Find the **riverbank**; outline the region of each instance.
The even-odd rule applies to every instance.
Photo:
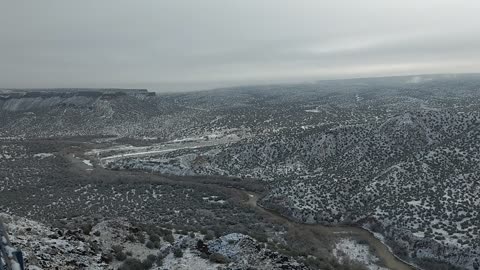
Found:
[[[245,189],[245,187],[236,187],[231,185],[232,179],[224,179],[222,180],[217,177],[209,182],[208,177],[202,177],[202,181],[198,181],[199,178],[191,177],[171,177],[138,171],[114,171],[104,168],[101,164],[100,160],[91,160],[88,165],[83,161],[93,156],[85,156],[81,154],[85,149],[74,148],[64,151],[64,156],[70,161],[72,168],[78,172],[83,172],[90,175],[95,174],[117,176],[128,174],[132,174],[137,175],[139,180],[158,181],[174,184],[180,183],[204,186],[218,190],[228,190],[231,198],[236,197],[236,200],[243,203],[259,212],[262,216],[271,220],[277,223],[285,225],[295,238],[290,240],[300,243],[308,241],[308,245],[315,249],[314,255],[321,255],[327,253],[332,253],[332,244],[329,248],[327,243],[334,243],[340,239],[347,237],[357,239],[366,243],[371,247],[374,255],[378,257],[386,268],[396,270],[407,270],[418,269],[412,266],[398,258],[392,253],[388,246],[370,232],[362,228],[347,226],[327,226],[316,224],[307,224],[297,223],[282,215],[266,208],[258,204],[259,194]]]
[[[387,268],[395,270],[418,270],[419,268],[404,261],[393,254],[390,248],[370,231],[363,228],[342,225],[336,226],[328,226],[317,224],[304,224],[295,222],[275,211],[266,208],[259,204],[258,203],[259,196],[256,194],[250,194],[248,204],[267,214],[272,215],[293,226],[297,226],[306,230],[317,229],[321,231],[325,234],[338,234],[358,237],[361,240],[365,241],[375,250],[375,254],[380,258]]]

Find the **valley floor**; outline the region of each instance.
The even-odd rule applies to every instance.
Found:
[[[221,177],[193,177],[165,176],[137,171],[109,170],[99,166],[98,160],[91,160],[84,153],[91,149],[105,147],[80,139],[58,141],[38,141],[27,143],[17,143],[18,153],[13,155],[26,172],[32,171],[24,178],[32,181],[23,184],[38,185],[41,189],[22,188],[21,182],[15,187],[5,187],[1,211],[20,216],[28,216],[54,227],[67,228],[81,227],[87,224],[94,227],[106,220],[122,217],[129,221],[147,224],[162,224],[189,231],[212,233],[218,237],[230,233],[246,233],[265,243],[274,250],[309,264],[312,269],[327,267],[345,267],[340,269],[353,269],[353,265],[363,265],[369,269],[392,269],[403,270],[412,268],[395,257],[389,252],[388,248],[370,233],[362,229],[353,227],[327,227],[320,225],[309,225],[293,222],[275,212],[263,208],[257,204],[257,200],[266,187],[258,181],[236,179]],[[356,255],[363,250],[369,251],[361,259]],[[28,200],[24,192],[28,193],[37,200]],[[34,170],[34,167],[43,167],[41,171]],[[19,201],[19,197],[26,198]]]

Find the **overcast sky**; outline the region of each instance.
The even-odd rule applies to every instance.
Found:
[[[136,87],[162,91],[192,90],[234,85],[308,81],[323,79],[430,73],[480,72],[480,1],[408,0],[329,0],[173,0],[169,1],[73,0],[12,1],[0,0],[0,87]]]

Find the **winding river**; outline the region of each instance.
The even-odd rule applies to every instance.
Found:
[[[417,269],[398,258],[390,252],[389,248],[378,239],[370,232],[362,228],[350,226],[326,226],[318,224],[309,224],[297,223],[278,213],[264,208],[257,203],[259,195],[257,194],[233,187],[228,188],[241,196],[248,199],[244,202],[249,206],[256,209],[265,216],[278,221],[308,236],[308,240],[320,248],[325,248],[325,237],[333,236],[337,239],[339,236],[352,237],[365,241],[373,248],[374,252],[381,260],[386,268],[394,270],[410,270]],[[69,160],[73,166],[89,173],[93,173],[106,170],[100,166],[87,166],[79,157],[75,157],[74,153],[82,157],[82,151],[72,151],[70,149],[64,152],[64,156]],[[180,180],[168,180],[163,177],[164,181],[169,181],[174,182]],[[97,163],[101,163],[101,160],[97,160]],[[114,173],[122,173],[120,170]]]
[[[262,212],[264,214],[282,222],[287,225],[302,230],[312,231],[312,236],[325,235],[337,235],[354,236],[359,239],[366,241],[375,250],[375,254],[381,259],[387,269],[388,268],[394,270],[412,270],[417,269],[398,258],[392,254],[388,247],[367,230],[361,228],[349,226],[326,226],[318,224],[306,224],[294,222],[276,212],[261,207],[257,202],[259,197],[258,194],[250,193],[246,193],[249,198],[247,204]]]

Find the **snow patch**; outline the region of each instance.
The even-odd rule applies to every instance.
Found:
[[[35,154],[32,156],[38,158],[43,159],[49,157],[51,157],[55,155],[52,153],[36,153],[38,154]]]
[[[87,165],[92,167],[93,165],[90,160],[83,160],[82,162]]]
[[[368,269],[373,270],[386,270],[389,268],[382,267],[377,265],[380,261],[380,259],[371,253],[368,245],[360,244],[356,241],[348,238],[344,238],[337,242],[333,251],[334,256],[341,262],[348,260],[354,261],[365,265]]]

